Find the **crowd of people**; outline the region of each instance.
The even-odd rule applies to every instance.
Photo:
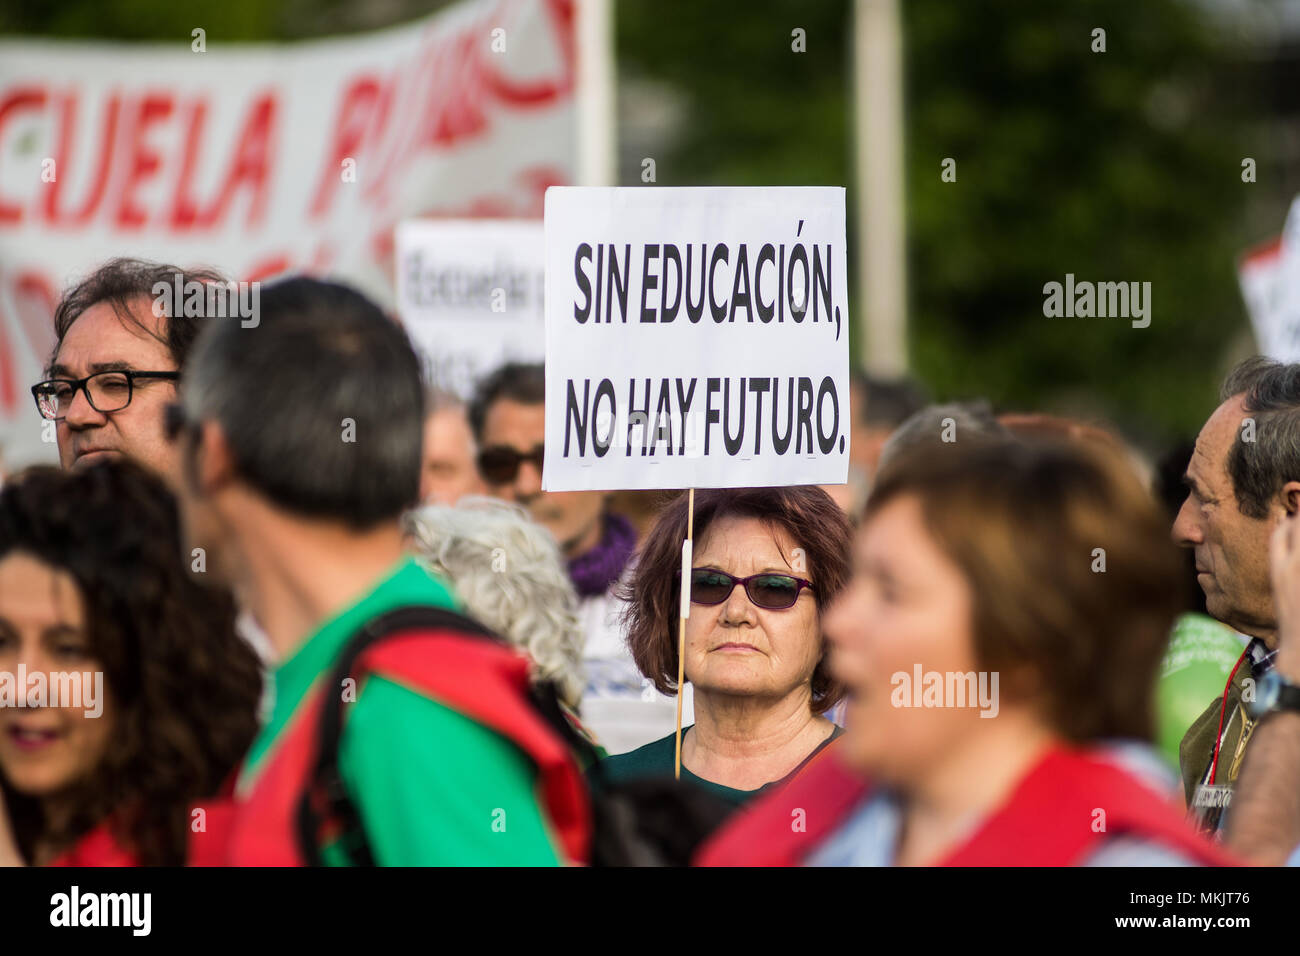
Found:
[[[158,309],[153,286],[220,276],[118,258],[69,289],[55,313],[56,345],[32,397],[56,434],[61,465],[23,469],[0,485],[0,863],[8,865],[541,865],[692,862],[705,865],[1214,865],[1300,861],[1300,367],[1254,358],[1232,371],[1195,444],[1153,467],[1109,426],[1037,414],[996,414],[986,403],[930,404],[918,385],[853,376],[850,481],[840,486],[706,489],[687,495],[543,491],[545,373],[541,364],[504,364],[462,398],[429,382],[403,328],[355,289],[299,276],[265,286],[256,324]],[[678,660],[682,541],[694,530],[683,660]]]

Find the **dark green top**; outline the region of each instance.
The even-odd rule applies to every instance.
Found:
[[[619,782],[657,776],[673,776],[676,746],[674,733],[629,752],[609,757],[602,761],[601,766],[608,782]],[[806,765],[832,741],[843,733],[843,729],[835,724],[832,734],[816,748],[786,777],[753,790],[740,790],[721,785],[695,775],[683,765],[681,769],[681,779],[715,795],[734,805],[739,806],[793,779]],[[687,727],[682,729],[683,739],[691,728]]]

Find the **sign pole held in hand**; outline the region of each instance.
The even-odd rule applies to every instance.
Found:
[[[682,725],[682,698],[684,683],[685,628],[690,609],[690,581],[692,561],[693,537],[693,519],[695,488],[690,488],[688,500],[688,525],[682,551],[680,615],[679,623],[677,690],[675,744],[675,779],[680,779],[681,771]]]

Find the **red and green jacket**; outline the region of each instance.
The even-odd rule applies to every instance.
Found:
[[[191,808],[203,811],[203,828],[196,830],[191,826],[186,857],[186,866],[219,866],[224,864],[233,814],[233,804],[229,798],[222,796],[203,801]],[[112,818],[111,819],[102,823],[86,834],[67,850],[48,863],[50,867],[135,867],[140,865],[137,853],[119,840]]]
[[[583,779],[568,749],[527,702],[528,666],[525,657],[500,644],[450,631],[410,631],[396,634],[361,653],[354,670],[355,702],[347,704],[338,760],[342,781],[359,815],[376,863],[383,865],[550,865],[586,862],[589,854],[589,812]],[[318,719],[328,691],[335,707],[340,689],[322,687],[347,641],[370,619],[398,607],[419,604],[455,608],[455,600],[446,586],[408,559],[368,595],[325,624],[277,668],[273,676],[274,709],[241,771],[228,857],[232,865],[301,865],[295,815],[314,759]],[[326,863],[348,863],[336,845],[321,848]]]

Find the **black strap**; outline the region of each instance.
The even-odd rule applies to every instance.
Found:
[[[367,622],[343,648],[324,691],[316,738],[315,762],[299,804],[296,819],[299,850],[309,866],[323,865],[318,837],[325,820],[337,820],[342,826],[341,846],[353,865],[374,865],[375,861],[358,812],[343,783],[338,764],[345,703],[339,691],[350,676],[359,656],[378,642],[401,633],[413,631],[450,631],[510,646],[502,638],[472,618],[446,608],[429,605],[413,605],[394,609]],[[572,727],[560,707],[558,693],[553,683],[544,681],[532,684],[528,698],[543,719],[587,763],[598,764],[598,756],[593,746]]]
[[[718,797],[669,778],[611,782],[593,744],[573,727],[564,713],[556,685],[550,681],[532,681],[527,698],[535,711],[586,767],[589,784],[592,833],[591,865],[687,865],[704,836],[713,831],[734,808]],[[374,865],[375,861],[357,808],[347,793],[337,766],[344,712],[343,698],[330,699],[351,675],[358,656],[384,638],[414,631],[447,631],[510,645],[478,622],[448,609],[431,606],[407,606],[384,614],[365,624],[343,649],[325,688],[317,732],[315,761],[297,809],[298,850],[309,865],[321,865],[320,841],[321,825],[328,819],[341,825],[340,846],[354,865]]]

